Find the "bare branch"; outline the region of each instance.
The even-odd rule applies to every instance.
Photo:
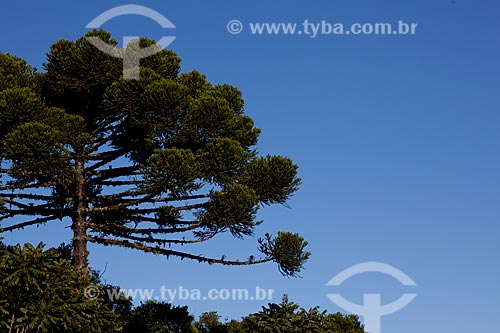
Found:
[[[208,194],[204,194],[188,196],[169,197],[163,198],[155,198],[151,196],[146,196],[144,192],[140,191],[131,190],[127,190],[119,193],[107,195],[99,196],[93,199],[92,202],[97,203],[101,202],[112,201],[120,204],[121,205],[128,206],[137,205],[143,203],[163,203],[176,201],[180,201],[200,199],[208,198],[211,196]],[[126,199],[126,197],[135,197],[143,195],[144,197],[136,199]]]
[[[23,199],[42,200],[50,200],[54,197],[50,196],[42,195],[29,194],[21,193],[0,193],[0,197],[7,198],[18,198]]]
[[[202,222],[189,222],[185,221],[178,224],[187,225],[189,226],[180,228],[178,227],[164,228],[134,228],[128,227],[121,225],[103,225],[87,222],[86,224],[95,231],[118,231],[126,233],[137,234],[165,234],[185,232],[194,230],[203,226]],[[154,221],[158,223],[158,220]]]
[[[121,167],[102,170],[95,170],[94,174],[99,176],[99,179],[105,180],[106,179],[110,179],[125,176],[130,176],[136,174],[138,174],[139,168],[138,166],[129,166],[125,167]]]
[[[51,215],[60,216],[69,216],[70,211],[67,209],[61,209],[47,208],[47,205],[40,205],[38,206],[29,207],[29,209],[4,209],[3,211],[5,217],[12,217],[16,215],[33,216],[38,215],[47,216]]]
[[[4,233],[5,232],[24,228],[25,227],[33,225],[45,223],[49,221],[57,219],[59,217],[53,216],[47,216],[49,217],[37,218],[33,220],[17,224],[3,228],[0,228],[0,233]]]
[[[19,202],[16,201],[11,199],[5,198],[4,197],[3,201],[8,204],[13,205],[17,207],[27,209],[31,209],[38,206],[31,205]]]
[[[156,198],[145,200],[143,201],[146,202],[154,203],[157,202],[167,202],[178,201],[191,200],[209,198],[211,194],[199,194],[201,195],[182,196],[176,197],[160,198]]]
[[[177,244],[184,245],[197,243],[201,243],[209,240],[216,236],[219,232],[214,232],[207,236],[197,239],[192,239],[188,240],[182,239],[183,240],[175,239],[165,239],[149,237],[141,237],[130,235],[119,233],[111,232],[112,235],[116,237],[126,238],[126,239],[149,243],[170,244]]]
[[[125,155],[127,151],[123,150],[114,150],[116,151],[102,152],[104,153],[92,154],[88,155],[88,159],[91,160],[96,160],[100,161],[95,163],[89,166],[84,169],[87,174],[91,171],[98,169],[100,167],[104,166],[121,157]]]
[[[141,203],[140,200],[134,200],[126,203],[115,205],[103,207],[93,207],[83,210],[90,213],[95,212],[102,212],[119,209],[125,207],[136,204],[137,203]],[[149,214],[157,212],[159,208],[132,208],[127,210],[128,212],[134,214]],[[171,207],[175,211],[179,211],[190,210],[195,209],[202,208],[206,205],[203,203],[198,203],[200,204],[195,204],[176,207]]]
[[[121,186],[132,185],[136,185],[142,183],[139,181],[134,180],[124,181],[101,181],[98,179],[94,179],[90,181],[94,182],[93,183],[104,186]]]
[[[19,190],[31,188],[31,189],[40,188],[49,188],[54,186],[56,182],[44,182],[46,183],[28,184],[11,184],[4,186],[0,186],[0,191],[13,190]]]
[[[144,245],[139,242],[130,242],[125,240],[109,239],[98,237],[87,236],[87,240],[94,243],[105,245],[112,245],[139,250],[146,252],[168,256],[176,256],[182,259],[188,259],[195,260],[199,262],[205,262],[211,264],[217,264],[237,266],[250,265],[258,264],[268,262],[273,260],[273,258],[267,258],[258,260],[246,261],[230,261],[223,259],[218,259],[210,258],[200,255],[196,255],[162,248],[159,246],[153,247]]]

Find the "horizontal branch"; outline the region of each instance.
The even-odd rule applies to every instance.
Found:
[[[4,233],[5,232],[14,230],[21,229],[28,226],[40,224],[45,223],[49,221],[57,219],[59,217],[53,216],[47,216],[49,217],[37,218],[33,220],[17,224],[3,228],[0,228],[0,233]]]
[[[142,223],[147,223],[147,222],[159,224],[164,225],[174,226],[175,225],[187,225],[191,226],[193,225],[197,225],[201,222],[197,221],[195,221],[177,220],[173,221],[169,220],[170,221],[166,222],[155,217],[151,217],[140,215],[137,216],[131,215],[126,218],[129,219],[132,223],[132,221],[137,224]]]
[[[54,197],[51,196],[41,195],[32,194],[18,193],[0,193],[0,197],[5,198],[12,198],[27,199],[38,200],[42,200],[47,201],[45,200],[50,200]]]
[[[54,186],[57,184],[54,182],[43,182],[45,183],[29,184],[21,184],[9,183],[9,185],[1,186],[0,187],[0,191],[13,190],[18,190],[27,189],[32,188],[30,189],[41,188],[49,188]]]
[[[141,183],[141,181],[134,180],[120,181],[112,181],[96,179],[93,179],[90,181],[97,185],[106,186],[122,186],[133,185],[137,185]]]
[[[2,201],[10,205],[13,205],[19,208],[21,208],[25,209],[25,210],[34,208],[39,206],[36,206],[24,203],[18,202],[14,200],[6,198],[3,198]]]
[[[124,197],[136,197],[142,195],[144,195],[144,192],[135,190],[127,190],[120,192],[116,193],[107,195],[96,196],[95,198],[92,198],[91,202],[109,201],[123,198]]]
[[[178,233],[190,231],[194,230],[203,226],[202,222],[187,222],[185,221],[181,224],[189,224],[188,226],[179,228],[180,227],[160,228],[133,228],[121,225],[102,225],[89,222],[86,222],[86,225],[95,231],[108,231],[113,232],[118,231],[123,233],[136,234],[165,234]],[[160,221],[156,221],[157,224]]]
[[[136,204],[132,200],[131,203],[123,204],[119,204],[110,206],[102,207],[93,207],[87,208],[83,211],[88,213],[97,212],[101,212],[110,211]],[[159,207],[155,208],[137,208],[127,209],[128,212],[134,214],[149,214],[154,213],[158,211]],[[191,210],[194,209],[202,208],[206,205],[203,203],[198,203],[200,204],[195,204],[176,207],[172,207],[172,210],[177,211]],[[134,200],[137,201],[139,200]]]
[[[125,167],[121,167],[108,169],[98,170],[94,170],[94,174],[100,177],[98,178],[104,180],[109,179],[116,178],[126,176],[130,176],[135,175],[139,171],[139,167],[137,166],[129,166]]]
[[[155,198],[151,196],[146,196],[143,191],[128,190],[119,193],[107,195],[99,196],[93,199],[92,202],[97,203],[102,202],[111,201],[122,206],[132,206],[141,204],[146,203],[164,203],[176,201],[183,201],[188,200],[203,199],[211,197],[209,194],[205,194],[186,196],[171,197],[161,198],[162,197]],[[135,197],[143,195],[144,197],[136,199],[127,199],[127,197]],[[118,206],[117,205],[113,206],[109,206],[110,208]]]
[[[119,158],[125,155],[127,151],[123,150],[114,150],[116,151],[112,151],[88,155],[88,160],[94,160],[99,161],[89,166],[84,169],[84,172],[88,173],[106,165]]]
[[[207,236],[197,239],[192,239],[188,240],[182,239],[183,240],[177,239],[165,239],[149,237],[142,237],[124,234],[125,233],[116,233],[112,232],[111,235],[118,237],[136,241],[148,243],[171,244],[175,244],[186,245],[190,244],[201,243],[209,240],[216,236],[218,232],[214,232]]]
[[[160,198],[155,198],[148,200],[143,201],[145,202],[153,203],[164,202],[180,201],[189,200],[202,199],[209,198],[211,194],[198,194],[200,195],[180,196],[176,197]]]
[[[88,236],[87,240],[94,243],[105,245],[111,245],[144,251],[145,252],[168,256],[176,256],[182,259],[188,259],[195,260],[199,262],[205,262],[211,264],[218,264],[235,266],[252,265],[273,261],[273,258],[267,258],[258,260],[238,261],[231,261],[223,259],[219,259],[209,258],[204,256],[191,254],[168,249],[164,249],[159,246],[153,247],[144,245],[138,242],[131,242],[124,240],[111,239],[99,237],[94,237]]]
[[[32,216],[38,215],[47,216],[51,215],[58,216],[68,216],[72,212],[68,209],[60,209],[48,208],[48,205],[41,205],[37,206],[29,207],[29,209],[3,209],[3,218],[9,217],[13,217],[17,215]]]

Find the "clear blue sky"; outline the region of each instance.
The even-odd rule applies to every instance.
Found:
[[[167,33],[177,37],[171,47],[183,60],[183,72],[196,69],[206,74],[211,82],[232,84],[243,90],[247,112],[263,131],[258,147],[261,152],[291,156],[299,165],[303,186],[290,202],[291,209],[273,206],[259,212],[265,223],[258,228],[257,235],[284,229],[301,233],[309,242],[312,257],[300,279],[284,279],[273,264],[247,268],[227,268],[157,257],[127,250],[90,246],[92,267],[105,271],[103,279],[126,288],[196,288],[206,291],[212,288],[275,288],[277,303],[284,292],[304,307],[320,306],[332,312],[341,310],[326,297],[327,293],[340,292],[351,301],[361,303],[363,293],[381,293],[385,304],[410,291],[419,295],[408,307],[382,319],[382,333],[452,332],[457,333],[494,331],[500,311],[500,209],[500,2],[492,0],[346,1],[185,1],[145,1],[139,3],[159,11],[177,27]],[[25,58],[31,64],[39,68],[51,43],[61,38],[75,39],[84,34],[87,23],[104,11],[128,1],[21,1],[3,3],[0,15],[0,50]],[[418,23],[416,36],[256,36],[249,33],[248,22],[301,22],[307,19],[312,22],[397,22],[401,20]],[[326,287],[328,280],[346,267],[368,261],[386,262],[402,270],[418,284],[410,289],[382,274],[363,274],[350,280],[340,287]],[[103,25],[119,40],[125,35],[145,35],[157,40],[165,33],[155,22],[136,16],[123,16]],[[234,318],[259,310],[263,301],[178,301],[196,314],[213,309],[225,317]],[[43,241],[52,246],[71,239],[66,224],[58,224],[7,235],[6,243]],[[256,239],[234,240],[224,238],[195,251],[216,255],[243,256],[256,252]],[[240,35],[228,34],[225,23],[238,18],[246,27]]]

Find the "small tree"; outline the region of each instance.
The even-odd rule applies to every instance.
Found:
[[[275,261],[284,275],[295,276],[310,255],[304,249],[307,243],[299,235],[286,232],[260,239],[261,258],[250,257],[243,261],[197,255],[173,247],[201,243],[227,232],[238,238],[253,235],[255,227],[262,222],[255,219],[258,208],[264,205],[283,204],[298,188],[297,166],[288,158],[279,156],[259,157],[255,148],[260,131],[244,113],[244,102],[239,90],[227,84],[214,85],[207,81],[205,76],[195,71],[180,74],[180,59],[171,51],[163,50],[141,61],[140,80],[123,80],[121,60],[101,52],[82,37],[75,42],[61,40],[51,46],[44,73],[37,73],[21,59],[0,52],[0,157],[3,163],[1,171],[4,182],[0,187],[0,198],[7,206],[0,218],[17,218],[0,229],[0,233],[71,218],[74,265],[87,271],[87,242],[140,250],[146,252],[227,265],[247,265]],[[86,37],[97,37],[111,45],[117,45],[108,32],[91,31]],[[146,39],[139,39],[139,47],[145,47],[155,43]]]
[[[200,316],[198,320],[194,325],[197,330],[201,333],[230,333],[228,325],[220,322],[220,317],[216,311],[209,312],[205,312]]]
[[[198,329],[200,333],[364,333],[364,327],[360,322],[358,316],[354,315],[346,315],[339,313],[330,314],[325,311],[320,311],[319,307],[312,308],[308,310],[302,308],[297,304],[289,301],[285,294],[280,304],[270,303],[259,312],[246,316],[240,321],[233,320],[225,323],[220,322],[220,316],[215,312],[211,312],[203,313],[194,325]]]
[[[283,332],[292,333],[364,333],[364,326],[360,323],[359,318],[355,315],[344,315],[340,313],[329,314],[325,311],[320,311],[318,306],[307,310],[292,302],[290,303],[286,294],[280,304],[269,303],[267,307],[263,307],[260,312],[244,317],[239,328],[235,329],[233,333],[279,333]]]
[[[168,303],[153,301],[149,301],[142,304],[133,310],[123,331],[125,333],[197,333],[193,325],[194,317],[189,314],[187,306],[174,306]]]
[[[93,290],[98,291],[101,287],[92,283],[91,278],[72,266],[68,260],[61,258],[55,249],[43,250],[43,243],[34,248],[31,244],[27,244],[22,247],[18,245],[0,249],[0,332],[46,333],[71,332],[79,333],[90,332],[115,332],[119,326],[117,315],[110,311],[100,299],[87,297],[86,290]]]

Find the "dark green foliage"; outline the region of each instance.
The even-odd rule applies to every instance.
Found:
[[[250,158],[250,153],[244,149],[238,142],[230,139],[222,138],[217,138],[208,143],[205,148],[200,154],[200,168],[205,180],[211,183],[221,185],[237,181],[243,172],[246,162]]]
[[[199,188],[199,186],[196,181],[199,176],[199,169],[194,155],[191,150],[185,149],[169,148],[171,149],[157,150],[147,160],[142,168],[142,172],[144,176],[144,180],[141,186],[146,193],[158,195],[169,193],[173,196],[186,196],[191,192]]]
[[[259,239],[260,247],[260,251],[269,257],[275,258],[274,260],[278,263],[279,268],[283,275],[294,276],[300,271],[299,267],[300,263],[305,261],[310,257],[310,252],[305,251],[305,247],[307,246],[307,242],[297,234],[295,234],[288,232],[278,232],[278,237],[273,238],[267,233],[265,239]]]
[[[35,70],[30,66],[22,59],[6,54],[0,53],[0,91],[3,91],[7,89],[22,87],[25,87],[30,85],[31,78]]]
[[[43,82],[43,95],[51,105],[62,108],[68,113],[83,116],[89,126],[93,126],[99,118],[103,117],[103,109],[99,106],[102,102],[102,96],[110,84],[121,77],[122,71],[121,60],[98,50],[83,37],[74,42],[66,40],[60,40],[52,45],[47,56],[47,61],[44,65],[46,72]],[[95,36],[112,45],[117,45],[116,40],[112,39],[109,33],[100,30],[90,32],[86,36]]]
[[[316,308],[306,310],[291,302],[285,296],[280,304],[271,303],[260,312],[246,316],[240,321],[220,322],[220,316],[214,311],[202,314],[197,322],[185,306],[176,306],[156,301],[147,301],[134,308],[131,299],[125,297],[116,286],[101,284],[97,273],[93,272],[90,277],[71,265],[71,246],[63,244],[56,249],[43,250],[42,244],[35,248],[29,244],[22,246],[7,246],[0,241],[0,332],[49,333],[98,333],[102,332],[145,333],[310,333],[363,333],[363,327],[355,315],[329,314]]]
[[[245,169],[246,173],[243,174],[242,181],[255,189],[260,201],[265,204],[275,204],[273,203],[285,204],[287,199],[296,191],[300,183],[300,179],[296,179],[297,167],[289,158],[278,156],[268,156],[267,157],[254,159],[247,164]]]
[[[344,315],[340,313],[329,314],[325,311],[320,311],[318,307],[307,310],[292,302],[290,303],[286,294],[280,304],[270,303],[259,312],[246,316],[240,321],[233,320],[229,322],[225,323],[220,322],[220,316],[215,312],[210,312],[202,314],[199,319],[194,325],[200,333],[364,333],[364,328],[356,315]]]
[[[167,303],[162,303],[154,301],[148,301],[133,310],[123,331],[125,333],[196,333],[192,323],[194,320],[194,316],[190,315],[186,306],[173,306]]]
[[[196,329],[197,329],[199,333],[230,333],[230,327],[226,324],[220,322],[220,316],[214,311],[210,312],[206,312],[201,315],[198,320],[194,325]]]
[[[141,67],[148,68],[154,68],[155,72],[160,76],[166,79],[174,79],[178,76],[180,69],[180,64],[181,60],[173,51],[167,50],[160,50],[153,55],[148,57],[141,60]],[[137,45],[140,49],[157,44],[155,42],[146,38],[140,38],[138,42],[135,40],[130,41],[129,46],[137,48]]]
[[[93,285],[91,279],[72,266],[68,260],[61,258],[55,249],[43,250],[43,243],[35,247],[27,243],[21,249],[20,245],[0,250],[0,331],[44,333],[71,332],[115,332],[117,316],[106,308],[99,299],[88,299],[85,295],[85,289],[90,286],[101,288],[97,285]]]
[[[59,220],[71,220],[75,266],[87,270],[87,242],[125,247],[152,253],[230,265],[246,265],[275,261],[284,275],[296,275],[310,255],[304,249],[307,243],[298,235],[286,233],[260,241],[263,257],[244,261],[220,259],[221,253],[211,256],[193,255],[184,247],[173,247],[204,242],[226,231],[237,237],[251,236],[262,221],[255,220],[258,209],[267,204],[285,204],[300,184],[296,166],[288,157],[276,156],[259,157],[255,148],[260,131],[244,113],[244,102],[241,92],[231,85],[212,85],[204,75],[196,71],[180,74],[180,59],[173,51],[164,50],[141,60],[140,79],[124,80],[122,59],[108,55],[92,45],[87,38],[98,38],[113,48],[117,43],[107,31],[95,30],[75,41],[61,40],[52,45],[44,65],[46,72],[38,74],[22,60],[0,52],[0,158],[2,162],[0,192],[0,201],[7,204],[0,218],[22,217],[22,222],[2,221],[0,233]],[[143,38],[130,42],[128,53],[155,44],[150,40]]]
[[[285,295],[281,304],[270,303],[267,307],[263,307],[261,311],[243,318],[240,328],[234,331],[244,333],[280,333],[284,332],[289,333],[364,333],[363,325],[361,325],[357,316],[353,315],[343,315],[339,313],[333,314],[329,314],[325,311],[321,312],[318,307],[307,310],[299,307],[297,304],[288,301],[288,297]]]
[[[257,199],[254,190],[244,185],[234,183],[227,185],[224,192],[215,192],[210,195],[211,199],[208,203],[204,214],[202,218],[202,222],[215,231],[223,231],[228,230],[234,235],[238,237],[245,235],[251,235],[256,224],[255,219]]]

